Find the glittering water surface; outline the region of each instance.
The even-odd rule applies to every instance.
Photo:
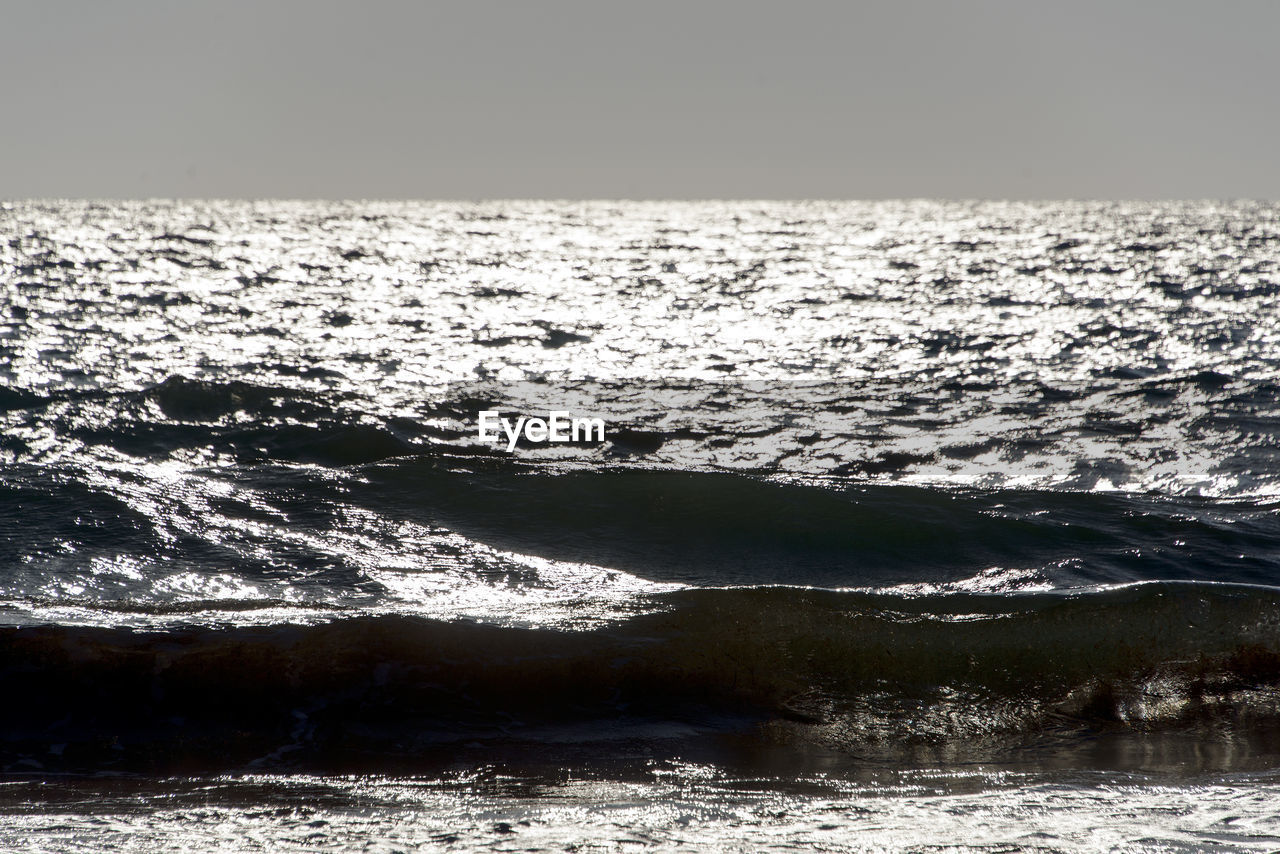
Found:
[[[0,205],[0,669],[13,702],[0,713],[0,760],[9,775],[1,833],[55,850],[151,850],[166,845],[313,850],[452,844],[463,847],[783,846],[920,849],[1006,845],[1021,850],[1276,848],[1274,773],[1280,751],[1280,320],[1280,211],[1262,204],[651,203],[47,203]],[[476,437],[481,409],[528,416],[562,408],[608,421],[605,441],[507,447]]]
[[[643,779],[532,781],[482,770],[434,779],[263,777],[97,782],[12,783],[0,792],[0,843],[33,852],[194,850],[209,851],[404,851],[411,850],[578,851],[819,850],[860,852],[989,850],[1039,852],[1124,850],[1145,852],[1270,851],[1280,842],[1280,815],[1275,814],[1276,782],[1271,778],[1243,777],[1158,786],[1143,778],[1088,775],[1053,776],[979,771],[868,774],[865,780],[727,778],[714,768],[684,764],[654,766]],[[35,814],[26,805],[34,795],[47,806]]]

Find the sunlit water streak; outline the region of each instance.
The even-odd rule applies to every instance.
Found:
[[[163,792],[151,783],[51,782],[39,796],[49,800],[49,811],[31,815],[19,804],[32,795],[32,784],[13,783],[2,793],[0,843],[35,852],[152,851],[169,847],[205,851],[402,851],[416,848],[509,851],[614,850],[823,850],[857,852],[989,850],[1038,852],[1141,851],[1271,851],[1280,840],[1280,817],[1272,808],[1277,792],[1274,779],[1253,777],[1156,785],[1137,776],[1123,779],[981,771],[869,775],[866,781],[738,779],[701,765],[653,766],[646,779],[533,781],[489,773],[452,775],[436,780],[282,777],[163,780]]]

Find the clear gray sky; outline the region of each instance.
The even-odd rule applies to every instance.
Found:
[[[1280,2],[1030,0],[846,2],[469,0],[442,2],[259,0],[116,2],[110,0],[0,0],[0,198],[63,197],[516,198],[1280,198]]]

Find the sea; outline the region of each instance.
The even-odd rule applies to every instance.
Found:
[[[0,849],[45,852],[767,851],[1280,851],[1280,206],[1248,202],[547,202],[33,201],[0,203]]]

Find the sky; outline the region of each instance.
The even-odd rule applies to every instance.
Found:
[[[111,0],[0,0],[0,198],[264,198],[403,199],[586,198],[668,199],[821,198],[1127,199],[1280,198],[1280,2],[972,0],[845,2],[470,0],[431,2],[291,0],[224,0],[214,3]]]

